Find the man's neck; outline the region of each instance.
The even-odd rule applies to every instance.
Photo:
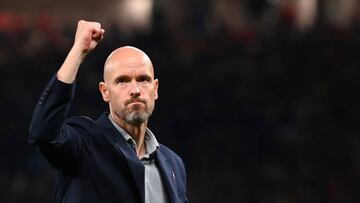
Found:
[[[134,140],[136,144],[136,153],[139,158],[142,158],[146,153],[144,140],[147,126],[147,122],[142,123],[139,125],[132,125],[127,122],[124,120],[118,117],[114,114],[112,114],[110,115],[114,122],[117,124],[131,136]]]

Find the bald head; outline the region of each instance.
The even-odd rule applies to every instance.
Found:
[[[148,56],[142,51],[134,47],[127,46],[119,48],[112,52],[105,62],[104,69],[104,81],[99,83],[99,89],[102,95],[104,101],[109,103],[110,114],[118,123],[120,125],[124,126],[129,124],[138,126],[146,124],[155,106],[155,101],[158,97],[158,79],[154,79],[154,72],[152,64]]]
[[[145,67],[149,68],[150,72],[151,72],[152,76],[154,76],[154,72],[152,63],[149,57],[141,50],[135,47],[129,46],[125,46],[117,49],[112,52],[108,57],[105,63],[104,68],[103,76],[105,82],[108,81],[111,74],[116,68],[130,68]]]

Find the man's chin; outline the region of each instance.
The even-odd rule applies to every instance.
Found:
[[[144,111],[138,110],[140,111],[131,111],[130,113],[126,114],[125,119],[128,123],[134,125],[138,125],[143,123],[147,121],[150,115]]]
[[[136,125],[137,126],[142,124],[146,122],[147,120],[147,118],[143,117],[128,117],[124,120],[127,120],[125,121],[132,125]]]

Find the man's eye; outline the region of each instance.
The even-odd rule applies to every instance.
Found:
[[[119,84],[123,84],[128,82],[129,81],[125,78],[120,78],[116,80],[116,83]]]
[[[141,77],[141,79],[140,77],[138,81],[141,82],[149,82],[152,80],[150,78],[146,77]]]

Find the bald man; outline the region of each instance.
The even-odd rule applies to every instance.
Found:
[[[55,203],[140,203],[187,202],[186,191],[186,175],[183,162],[179,156],[165,146],[158,143],[154,135],[147,127],[147,122],[155,107],[155,102],[158,97],[158,80],[154,78],[154,72],[152,62],[144,52],[134,47],[121,47],[112,52],[105,62],[103,75],[104,81],[99,83],[99,87],[103,100],[109,104],[109,112],[105,112],[95,121],[86,117],[67,117],[74,94],[74,82],[79,68],[88,53],[92,51],[103,38],[105,31],[101,27],[100,23],[81,20],[78,25],[73,46],[63,64],[44,90],[34,111],[29,131],[29,140],[57,170],[59,178],[56,186]]]

